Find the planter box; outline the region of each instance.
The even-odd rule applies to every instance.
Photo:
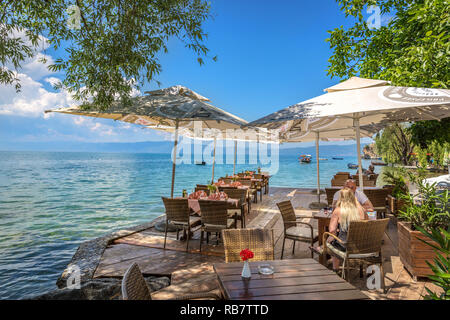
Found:
[[[398,221],[397,225],[398,229],[398,237],[399,253],[400,259],[404,266],[416,281],[418,277],[425,277],[433,274],[432,270],[428,266],[425,261],[432,263],[435,256],[436,256],[432,248],[416,238],[419,238],[435,244],[435,243],[425,236],[419,231],[412,231],[409,223]]]

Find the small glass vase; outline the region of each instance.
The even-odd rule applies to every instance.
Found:
[[[244,263],[241,275],[242,277],[242,278],[246,279],[250,279],[251,277],[251,272],[249,264],[247,260],[245,261],[244,262]]]

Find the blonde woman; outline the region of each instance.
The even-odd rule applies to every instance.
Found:
[[[332,214],[329,226],[329,232],[335,235],[344,242],[346,242],[348,229],[351,221],[363,220],[367,220],[368,217],[363,208],[356,198],[354,192],[348,188],[343,188],[340,192],[336,207]],[[343,245],[331,237],[329,237],[328,242],[339,250],[344,251],[347,249]],[[334,272],[338,270],[340,262],[338,258],[332,257],[333,268]]]

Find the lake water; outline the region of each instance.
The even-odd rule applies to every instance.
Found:
[[[169,154],[77,153],[37,152],[0,152],[0,299],[18,299],[25,298],[54,289],[56,280],[70,260],[80,243],[116,230],[150,221],[164,211],[161,196],[169,196],[172,165]],[[316,187],[316,164],[299,164],[296,155],[285,156],[279,158],[279,170],[271,179],[271,186]],[[180,195],[184,188],[191,192],[197,183],[206,184],[211,178],[211,165],[200,166],[184,164],[177,166],[175,194]],[[357,171],[347,169],[347,163],[357,161],[355,157],[346,157],[342,160],[331,160],[331,154],[329,160],[321,162],[321,187],[329,186],[332,175],[338,171]],[[216,165],[215,176],[219,177],[232,173],[233,165]],[[237,165],[237,171],[256,169],[258,164]],[[363,167],[368,167],[368,161],[363,161]]]

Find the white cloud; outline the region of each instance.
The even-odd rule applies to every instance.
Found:
[[[52,57],[45,54],[39,53],[33,57],[33,59],[24,62],[20,71],[26,74],[30,77],[35,80],[39,80],[47,76],[52,74],[47,67],[55,62]],[[45,59],[45,63],[41,62]]]
[[[45,89],[43,84],[35,80],[27,74],[20,73],[16,75],[20,79],[21,87],[21,93],[16,93],[14,86],[0,86],[0,114],[9,115],[15,115],[31,117],[36,117],[43,116],[43,112],[48,109],[73,105],[75,102],[67,91],[62,90],[61,92],[52,92]],[[51,83],[57,79],[52,77],[44,79],[46,82]]]
[[[44,113],[45,110],[76,105],[77,103],[67,91],[63,90],[55,92],[50,88],[60,81],[57,74],[48,70],[47,65],[54,63],[54,58],[42,51],[48,47],[47,40],[43,37],[34,57],[23,62],[21,68],[16,74],[20,81],[22,92],[16,93],[14,86],[0,86],[0,116],[20,116],[26,124],[26,118],[31,118],[32,123],[40,123],[34,130],[34,134],[27,133],[16,138],[26,141],[41,141],[62,140],[98,142],[102,141],[115,142],[161,140],[160,136],[167,138],[171,135],[127,123],[79,116],[65,115],[54,113]],[[132,97],[140,95],[140,91],[133,89]],[[24,31],[13,35],[24,37]],[[42,58],[47,60],[46,65],[41,62]],[[14,120],[21,123],[21,120]]]

